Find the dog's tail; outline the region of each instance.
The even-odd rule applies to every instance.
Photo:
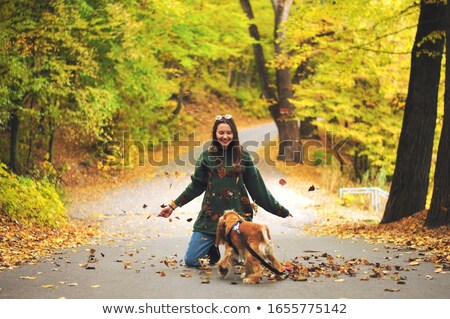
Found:
[[[265,224],[262,230],[262,234],[264,239],[264,245],[262,245],[262,253],[267,256],[273,253],[273,249],[272,248],[273,246],[269,229]]]

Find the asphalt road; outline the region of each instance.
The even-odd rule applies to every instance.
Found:
[[[192,165],[181,166],[173,164],[163,167],[155,178],[141,181],[115,189],[96,201],[74,204],[70,214],[83,218],[96,218],[101,220],[103,230],[108,233],[108,237],[93,241],[91,245],[56,252],[34,265],[25,265],[19,268],[0,272],[0,299],[50,299],[59,298],[82,299],[158,299],[231,299],[235,298],[260,299],[348,298],[357,299],[450,299],[450,278],[448,274],[435,273],[434,264],[422,261],[425,253],[403,251],[389,245],[373,245],[358,239],[343,240],[332,237],[311,237],[304,234],[301,228],[316,218],[312,205],[314,201],[303,188],[298,186],[282,187],[277,181],[283,177],[279,171],[262,163],[257,164],[269,188],[277,199],[289,209],[294,217],[285,219],[275,217],[261,209],[254,221],[269,224],[275,245],[275,253],[281,261],[294,261],[308,267],[320,266],[330,262],[330,255],[336,264],[363,258],[368,262],[356,265],[352,276],[329,271],[330,276],[307,276],[304,281],[287,280],[272,283],[266,277],[260,285],[244,285],[237,272],[224,279],[219,279],[214,266],[209,271],[187,268],[183,264],[183,257],[190,235],[192,224],[189,220],[195,217],[202,197],[175,211],[170,220],[156,217],[161,203],[166,202],[181,192],[189,181]],[[267,124],[239,132],[242,141],[262,141],[268,131],[275,137],[276,130],[273,124]],[[411,264],[412,260],[420,262]]]

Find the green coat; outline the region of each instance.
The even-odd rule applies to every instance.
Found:
[[[210,234],[215,234],[217,228],[218,220],[223,214],[225,210],[233,209],[248,220],[252,220],[253,216],[253,208],[248,195],[249,193],[253,201],[259,206],[271,213],[284,218],[289,215],[289,211],[278,203],[267,189],[258,169],[255,166],[249,153],[244,150],[241,162],[241,169],[237,168],[233,164],[231,151],[225,151],[225,161],[222,160],[221,166],[217,164],[208,149],[202,153],[197,161],[194,174],[191,177],[191,182],[180,196],[175,200],[175,204],[181,207],[203,193],[205,193],[200,212],[194,225],[194,231],[204,232]]]

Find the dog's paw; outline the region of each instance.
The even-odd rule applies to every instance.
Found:
[[[250,278],[244,278],[243,281],[244,284],[258,284],[260,283],[260,279]]]

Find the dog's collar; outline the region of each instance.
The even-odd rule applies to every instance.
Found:
[[[240,234],[239,228],[241,223],[242,223],[242,220],[238,220],[228,231],[226,234],[226,240],[229,245],[233,248],[237,255],[238,254],[239,254],[238,250],[234,244],[232,243],[231,238],[231,233],[233,230]]]

